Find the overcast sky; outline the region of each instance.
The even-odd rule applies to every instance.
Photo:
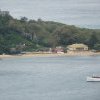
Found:
[[[69,24],[86,27],[95,28],[100,28],[100,0],[0,0],[0,8],[1,10],[5,10],[10,11],[10,14],[14,17],[19,18],[23,16],[25,16],[30,19],[35,19],[42,18],[44,20],[50,20],[64,23]]]

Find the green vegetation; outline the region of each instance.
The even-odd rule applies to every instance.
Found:
[[[11,53],[11,48],[15,48],[20,51],[33,51],[40,50],[44,48],[46,49],[47,48],[59,46],[63,46],[65,47],[70,44],[77,43],[83,43],[89,46],[90,49],[94,49],[99,51],[100,49],[100,30],[98,29],[91,29],[81,28],[69,25],[62,24],[57,22],[47,21],[42,21],[41,19],[35,20],[29,20],[25,17],[23,17],[19,20],[14,18],[10,15],[8,13],[6,14],[2,14],[2,11],[0,11],[0,54],[7,53]]]

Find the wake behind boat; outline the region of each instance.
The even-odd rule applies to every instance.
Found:
[[[100,76],[93,76],[91,77],[87,77],[87,82],[100,82]]]

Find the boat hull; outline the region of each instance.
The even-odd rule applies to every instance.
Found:
[[[99,78],[87,77],[87,82],[100,82],[100,78]]]

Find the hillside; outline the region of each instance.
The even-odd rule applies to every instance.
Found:
[[[61,23],[50,21],[42,21],[41,19],[35,20],[30,20],[25,17],[23,17],[19,20],[14,18],[8,13],[1,11],[0,12],[0,54],[7,53],[11,53],[11,48],[13,51],[15,47],[18,51],[34,51],[52,47],[60,46],[64,46],[65,47],[70,44],[77,43],[83,43],[88,45],[90,49],[93,49],[100,50],[100,30],[98,29],[89,29],[76,27],[72,25],[66,25]]]

